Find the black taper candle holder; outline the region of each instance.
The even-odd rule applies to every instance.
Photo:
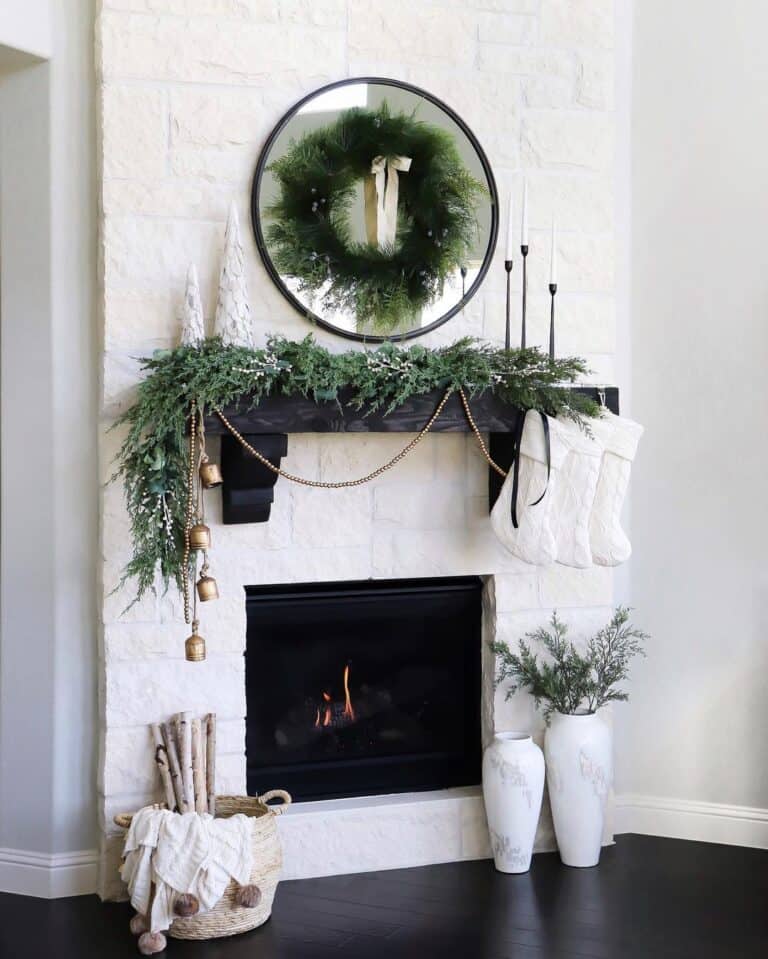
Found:
[[[549,336],[549,353],[550,359],[555,360],[555,295],[557,291],[557,283],[549,283],[549,291],[551,295],[550,327]]]
[[[522,257],[522,310],[521,333],[521,340],[520,345],[521,349],[526,349],[526,327],[527,305],[527,259],[529,247],[526,243],[520,246]]]
[[[510,317],[511,313],[511,275],[513,264],[513,260],[505,260],[504,265],[506,273],[506,315],[505,338],[505,349],[509,350],[511,346]]]

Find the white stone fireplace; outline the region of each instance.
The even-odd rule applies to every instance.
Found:
[[[524,168],[531,192],[531,290],[545,290],[541,263],[553,204],[557,204],[561,227],[560,349],[585,355],[599,382],[611,382],[614,346],[611,158],[612,4],[593,0],[583,4],[588,30],[571,5],[552,0],[456,4],[449,0],[419,4],[337,0],[323,3],[103,0],[98,28],[101,86],[102,224],[104,350],[102,412],[104,431],[130,399],[141,355],[175,344],[184,273],[192,260],[199,266],[205,306],[211,312],[227,206],[234,197],[245,225],[250,182],[260,147],[279,115],[308,90],[345,75],[391,75],[425,87],[460,112],[486,149],[500,185],[515,184]],[[132,597],[130,585],[113,593],[129,553],[129,531],[119,486],[105,486],[102,502],[103,613],[99,782],[102,835],[102,896],[121,895],[116,869],[122,840],[111,817],[155,799],[157,781],[146,726],[183,709],[217,713],[219,720],[219,790],[236,793],[245,790],[245,593],[248,585],[476,575],[485,579],[483,637],[514,640],[546,620],[555,606],[578,635],[602,624],[612,600],[612,574],[606,569],[530,568],[503,550],[495,540],[488,521],[487,466],[470,435],[453,433],[427,437],[405,461],[370,485],[347,491],[312,490],[278,481],[270,521],[258,525],[223,526],[218,493],[207,500],[214,545],[210,557],[222,599],[204,608],[200,628],[208,643],[208,661],[195,665],[184,660],[185,624],[179,596],[158,594],[123,612]],[[288,878],[484,857],[490,854],[479,788],[332,800],[294,806],[280,822]],[[301,475],[329,481],[369,472],[393,456],[408,440],[400,434],[292,434],[283,468]],[[468,334],[503,341],[502,250],[483,288],[463,314],[424,339],[431,346]],[[249,242],[249,282],[257,329],[300,338],[310,329],[271,286]],[[493,692],[491,654],[483,654],[483,732],[539,724],[527,697],[505,702],[503,691]],[[532,292],[529,336],[542,343],[547,321],[547,296]],[[104,432],[101,453],[105,481],[120,435]],[[546,808],[539,832],[539,849],[553,844]],[[317,339],[339,351],[347,345],[324,333]]]
[[[183,641],[187,634],[179,598],[171,595],[140,603],[121,617],[118,596],[107,599],[115,618],[105,624],[102,778],[106,865],[102,892],[117,895],[116,867],[121,833],[110,824],[114,812],[137,808],[156,798],[157,782],[146,725],[183,709],[217,712],[220,723],[219,790],[224,793],[245,791],[245,585],[471,575],[484,577],[483,635],[513,640],[544,622],[555,605],[580,630],[599,625],[611,600],[611,576],[606,570],[573,571],[558,567],[537,572],[505,552],[494,539],[487,517],[487,465],[464,434],[430,437],[406,463],[370,487],[351,491],[312,491],[279,481],[269,524],[221,526],[219,493],[209,494],[213,543],[211,564],[220,586],[221,600],[203,607],[201,630],[208,642],[208,660],[200,665],[185,662]],[[463,788],[433,792],[311,802],[294,806],[281,821],[288,877],[303,877],[489,856],[490,850],[479,788]],[[325,479],[368,470],[402,444],[402,436],[292,435],[285,464],[290,471]],[[493,690],[493,656],[483,653],[482,694],[483,737],[487,741],[494,729],[540,726],[528,697],[511,702]],[[114,543],[125,543],[127,533],[116,487],[105,491],[106,522],[113,525]],[[537,848],[552,848],[551,824],[545,808]],[[116,573],[122,550],[106,560]]]

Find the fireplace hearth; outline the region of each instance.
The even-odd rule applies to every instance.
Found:
[[[481,743],[480,724],[481,605],[482,581],[477,577],[248,587],[246,591],[248,624],[246,662],[247,730],[246,740],[248,791],[253,795],[277,783],[299,800],[382,794],[472,785],[480,782]]]

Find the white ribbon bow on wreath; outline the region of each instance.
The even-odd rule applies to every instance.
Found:
[[[365,207],[366,229],[368,242],[376,245],[380,250],[391,249],[394,245],[396,236],[399,186],[398,171],[407,172],[410,168],[413,159],[403,156],[396,156],[388,159],[382,156],[378,156],[373,159],[371,166],[371,176],[366,179],[365,190]]]

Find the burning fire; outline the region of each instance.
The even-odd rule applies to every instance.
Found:
[[[350,667],[346,664],[343,674],[344,704],[334,702],[330,693],[326,691],[322,692],[322,704],[317,707],[315,720],[314,724],[315,728],[328,727],[336,725],[345,725],[356,720],[356,715],[351,699],[349,684]]]
[[[344,671],[344,681],[345,703],[343,712],[343,716],[350,721],[354,721],[356,717],[351,701],[349,689],[349,665],[346,665]]]

